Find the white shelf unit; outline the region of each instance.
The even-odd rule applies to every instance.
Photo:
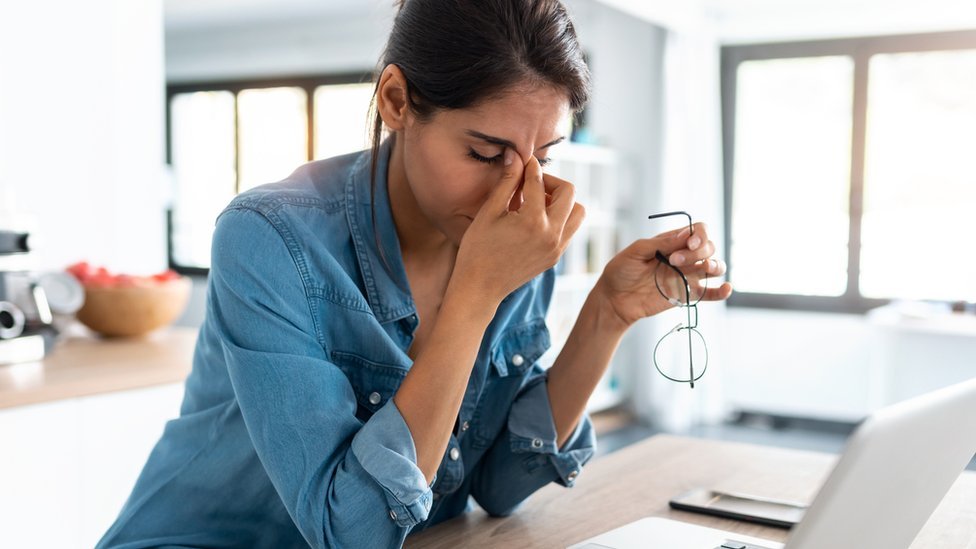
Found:
[[[586,208],[586,216],[582,225],[572,240],[556,268],[557,275],[552,303],[546,320],[552,337],[552,348],[541,360],[545,368],[552,365],[566,341],[586,298],[598,279],[604,267],[620,248],[620,232],[618,223],[626,199],[622,194],[631,188],[630,173],[618,152],[605,147],[572,143],[567,143],[554,148],[550,156],[553,161],[547,172],[573,183],[576,188],[576,200]],[[622,399],[615,368],[612,363],[588,403],[587,411],[592,412],[606,409],[620,403]]]

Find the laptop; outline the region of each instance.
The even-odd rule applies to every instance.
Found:
[[[976,453],[976,378],[889,406],[873,414],[858,427],[848,440],[845,450],[802,519],[792,530],[785,544],[657,517],[644,518],[574,545],[570,549],[634,549],[652,547],[675,549],[825,549],[899,549],[908,548],[959,475]]]

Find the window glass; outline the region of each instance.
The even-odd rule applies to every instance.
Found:
[[[869,63],[869,77],[860,284],[862,294],[869,297],[953,300],[976,300],[976,254],[972,253],[972,239],[976,231],[976,50],[873,55]]]
[[[239,193],[256,186],[281,180],[308,160],[307,129],[307,97],[304,89],[292,87],[242,90],[238,95],[238,129],[240,165]]]
[[[735,113],[735,143],[731,226],[730,266],[737,291],[815,296],[838,296],[846,292],[848,253],[854,59],[846,56],[818,57],[747,61],[738,66]]]
[[[370,147],[371,129],[366,127],[373,90],[373,83],[360,84],[332,85],[317,87],[314,94],[315,159],[320,159],[361,150]]]
[[[234,120],[235,112],[234,94],[226,91],[209,91],[174,95],[171,102],[171,157],[174,182],[174,204],[172,221],[173,261],[178,265],[190,267],[209,267],[212,232],[215,218],[234,195],[236,185]]]

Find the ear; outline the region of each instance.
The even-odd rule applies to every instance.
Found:
[[[385,67],[380,77],[377,93],[377,106],[379,114],[385,125],[393,131],[402,131],[412,120],[412,115],[407,98],[408,88],[407,80],[398,66],[391,64]]]

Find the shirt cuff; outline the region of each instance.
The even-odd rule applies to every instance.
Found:
[[[431,508],[433,480],[429,485],[417,464],[416,450],[412,435],[392,398],[371,417],[354,437],[351,446],[352,452],[363,468],[384,490],[389,506],[391,519],[403,527],[410,527],[427,519]]]
[[[547,455],[559,476],[557,482],[568,487],[573,486],[584,465],[593,456],[595,449],[595,439],[591,422],[585,413],[561,449],[557,449],[557,435],[547,391],[546,376],[542,375],[530,381],[513,404],[508,419],[511,449],[513,453],[534,453]]]

